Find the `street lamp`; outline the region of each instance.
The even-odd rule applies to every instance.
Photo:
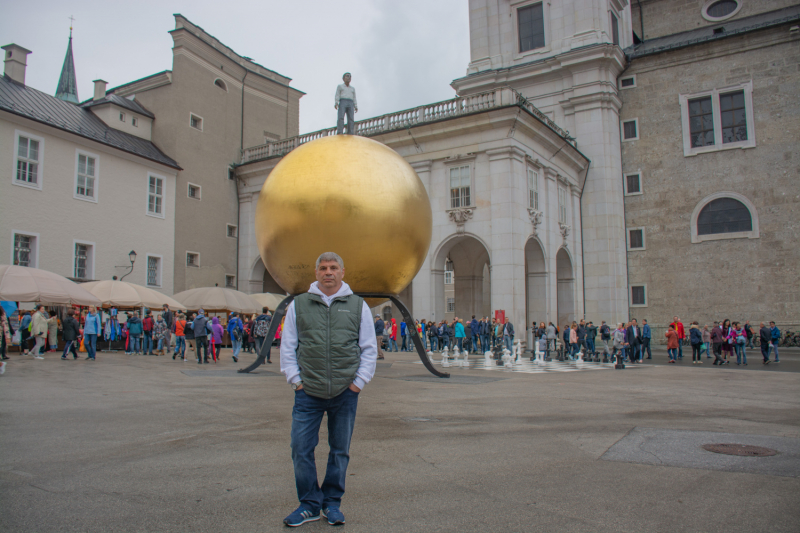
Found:
[[[137,255],[135,251],[132,250],[128,255],[129,255],[129,259],[131,264],[129,272],[124,275],[120,278],[121,282],[125,277],[131,273],[134,267],[134,263]]]

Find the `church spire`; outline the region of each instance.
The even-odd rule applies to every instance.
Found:
[[[55,97],[65,101],[77,104],[79,103],[75,70],[72,48],[72,26],[71,26],[68,46],[66,56],[63,65]]]

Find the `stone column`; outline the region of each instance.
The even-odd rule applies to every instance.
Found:
[[[544,183],[545,190],[544,197],[540,198],[540,202],[544,199],[543,217],[541,239],[544,246],[547,277],[547,303],[546,320],[556,323],[558,317],[557,304],[558,300],[557,267],[556,256],[562,241],[559,229],[558,208],[558,174],[553,168],[544,168],[544,174],[545,178]]]
[[[570,186],[570,196],[572,212],[571,222],[572,228],[571,242],[572,252],[575,264],[573,265],[575,274],[575,312],[578,319],[584,318],[585,306],[583,295],[583,245],[581,233],[582,221],[581,217],[580,194],[578,187]]]

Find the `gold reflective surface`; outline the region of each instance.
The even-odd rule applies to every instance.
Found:
[[[381,143],[355,135],[338,135],[317,139],[292,150],[270,173],[260,193],[255,220],[256,241],[263,261],[270,274],[283,289],[292,294],[306,292],[315,279],[314,270],[316,258],[323,252],[332,251],[343,257],[345,268],[344,280],[356,292],[397,294],[409,285],[421,267],[430,246],[432,230],[432,213],[427,192],[413,169],[400,155]]]

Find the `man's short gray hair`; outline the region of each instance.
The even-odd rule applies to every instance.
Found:
[[[349,72],[345,72],[342,77],[343,79],[346,76],[350,75],[352,77],[351,73]]]
[[[321,262],[328,262],[333,261],[337,262],[341,269],[344,269],[343,259],[337,254],[333,252],[326,252],[321,254],[316,261],[315,269],[318,269]]]

